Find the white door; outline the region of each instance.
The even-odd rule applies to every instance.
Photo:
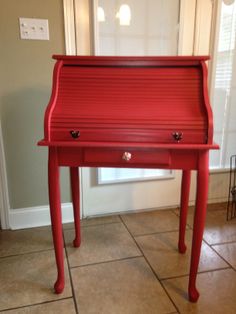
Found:
[[[128,0],[124,1],[118,0],[95,0],[89,8],[89,2],[85,0],[75,0],[77,47],[77,54],[87,54],[93,52],[99,55],[191,55],[198,52],[208,54],[212,9],[212,0],[206,1],[187,0],[183,1],[175,0]],[[179,202],[181,176],[181,172],[177,171],[173,172],[161,170],[156,170],[145,172],[144,170],[126,169],[84,168],[80,171],[82,187],[82,208],[84,217],[119,212],[176,206]],[[201,37],[201,33],[196,21],[201,19],[203,14],[207,14],[207,19],[204,23],[204,38]],[[88,43],[81,33],[93,35],[94,41]],[[195,187],[193,183],[190,199],[194,198]],[[86,11],[91,20],[81,19],[81,15],[85,16]],[[208,6],[207,10],[202,10],[202,6]]]

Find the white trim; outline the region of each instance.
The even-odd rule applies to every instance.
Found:
[[[51,225],[50,214],[48,205],[43,206],[33,207],[28,208],[12,209],[9,212],[9,221],[10,229],[14,230],[28,228],[46,226]],[[73,210],[72,203],[63,203],[62,206],[62,219],[63,223],[69,223],[74,221],[73,214]]]
[[[207,202],[207,204],[213,204],[222,203],[226,203],[228,201],[228,197],[215,197],[213,198],[209,198]],[[196,201],[194,200],[189,200],[189,206],[195,206]],[[179,203],[178,205],[175,206],[178,207],[179,207]]]
[[[94,48],[94,53],[95,55],[99,55],[100,48],[99,47],[99,38],[98,40],[99,32],[99,24],[97,20],[97,16],[98,0],[93,0],[92,3],[92,10],[93,22],[92,26],[93,32],[93,36],[91,40],[92,40]]]
[[[74,15],[75,25],[76,47],[76,51],[77,55],[89,55],[93,53],[93,43],[91,39],[93,30],[92,29],[91,15],[92,5],[92,0],[75,0],[74,3]]]
[[[97,214],[92,215],[88,215],[85,217],[83,218],[88,219],[101,217],[105,217],[113,215],[119,215],[130,214],[139,213],[148,212],[156,210],[172,210],[176,209],[180,207],[179,203],[173,205],[163,206],[150,208],[134,209],[109,213],[105,212],[101,212]],[[228,199],[227,197],[223,197],[219,198],[214,198],[208,199],[207,205],[208,204],[213,204],[222,203],[226,203]],[[195,200],[189,200],[189,202],[188,206],[195,206]]]
[[[178,55],[193,55],[194,40],[195,22],[196,4],[196,0],[182,0],[180,1],[179,32],[178,51]]]
[[[2,132],[1,123],[0,124],[0,210],[1,228],[4,229],[8,229],[9,227],[9,208],[10,208],[9,204],[9,200],[8,187],[7,181],[6,166],[4,149],[3,142]]]
[[[74,13],[74,1],[72,0],[63,0],[64,16],[64,22],[65,36],[66,54],[69,55],[76,55],[76,37],[75,32]]]
[[[220,22],[221,11],[222,5],[221,1],[217,0],[216,1],[213,13],[213,25],[212,29],[214,30],[212,34],[211,43],[211,52],[212,58],[211,65],[209,69],[209,75],[210,97],[211,101],[213,100],[214,88],[216,70],[217,52],[219,40]],[[213,101],[211,105],[214,105]]]
[[[230,172],[230,168],[210,168],[210,174],[226,173],[229,173]]]
[[[10,229],[15,230],[37,227],[47,226],[51,225],[50,215],[49,210],[49,205],[44,205],[46,206],[41,206],[28,208],[12,209],[9,212]],[[70,223],[74,221],[72,203],[62,203],[62,219],[63,223]],[[149,209],[132,210],[128,210],[120,212],[116,212],[116,214],[123,213],[136,212],[140,212],[150,210],[154,210],[169,209],[179,207],[179,204],[169,206]],[[208,201],[209,204],[214,203],[223,202],[227,202],[227,197],[223,198],[210,198]],[[188,205],[194,205],[196,201],[190,200]],[[107,215],[107,211],[98,215],[92,215],[95,216],[100,216]]]
[[[194,55],[208,55],[210,51],[210,42],[212,27],[212,21],[213,11],[214,1],[212,0],[197,0],[196,15],[195,26],[195,30],[194,51]]]

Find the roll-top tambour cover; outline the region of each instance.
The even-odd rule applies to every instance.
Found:
[[[91,141],[112,142],[165,143],[188,144],[212,144],[212,114],[208,99],[207,82],[207,69],[205,63],[208,57],[107,57],[53,56],[57,60],[54,70],[52,95],[45,116],[45,141],[50,142],[56,141],[85,142]]]

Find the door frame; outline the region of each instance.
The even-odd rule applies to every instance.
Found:
[[[214,4],[219,0],[180,0],[179,22],[180,20],[179,30],[178,55],[188,55],[209,54],[210,50],[209,42],[210,42],[209,34],[211,33],[211,24],[206,32],[206,25],[201,22],[205,19],[209,19],[212,20]],[[66,55],[92,55],[95,51],[96,39],[94,38],[96,34],[96,26],[94,22],[95,11],[96,5],[98,0],[63,0],[64,12],[65,41],[66,51]],[[84,196],[83,184],[80,184],[81,192],[81,212],[84,217]],[[83,181],[83,169],[80,168],[80,183]]]
[[[0,224],[2,229],[9,229],[10,225],[9,224],[9,215],[10,209],[9,200],[8,187],[7,180],[6,165],[4,149],[2,132],[1,121],[0,122]]]
[[[96,33],[96,27],[93,22],[93,18],[95,14],[95,7],[98,0],[63,0],[64,14],[65,42],[67,55],[88,55],[94,52],[94,33]],[[197,52],[194,48],[194,43],[196,27],[196,22],[197,6],[200,14],[205,10],[201,8],[204,6],[204,1],[200,0],[180,0],[180,19],[179,32],[178,55],[192,55]],[[198,26],[198,41],[201,41],[202,32]],[[205,0],[205,2],[212,2],[212,0]]]

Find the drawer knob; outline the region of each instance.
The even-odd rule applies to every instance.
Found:
[[[131,160],[132,156],[133,155],[129,152],[124,152],[122,156],[122,159],[126,161],[127,161]]]
[[[72,137],[72,138],[76,139],[80,136],[80,132],[79,131],[71,130],[70,133]]]
[[[178,142],[182,140],[183,136],[183,133],[181,132],[176,132],[172,133],[172,135],[174,139],[174,140]]]

